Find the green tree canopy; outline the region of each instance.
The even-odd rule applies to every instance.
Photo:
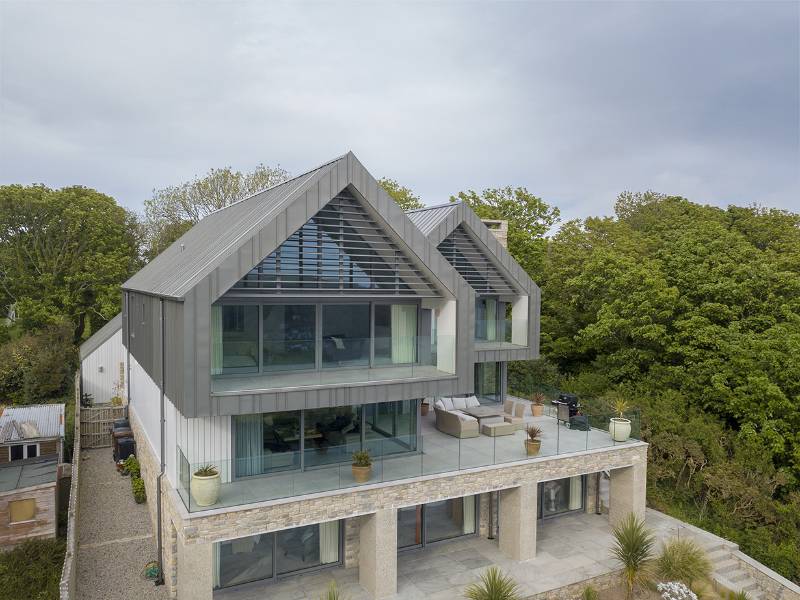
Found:
[[[94,331],[120,310],[120,284],[139,268],[136,218],[108,196],[88,188],[76,186],[53,190],[41,185],[26,186],[10,185],[0,187],[0,304],[5,312],[13,308],[21,328],[29,331],[66,321],[70,324],[75,342],[80,341],[88,331]]]
[[[416,209],[423,208],[424,206],[419,197],[410,189],[401,185],[395,180],[384,177],[377,181],[399,206],[405,211]]]

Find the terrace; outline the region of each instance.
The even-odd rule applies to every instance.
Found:
[[[571,454],[636,443],[634,436],[625,442],[614,442],[607,429],[608,420],[606,415],[589,416],[592,427],[584,431],[569,428],[555,418],[552,407],[541,417],[527,417],[526,422],[542,429],[541,448],[537,457],[527,457],[524,446],[525,430],[519,430],[510,435],[495,437],[482,435],[462,440],[436,430],[433,411],[421,419],[420,434],[370,442],[367,447],[374,459],[371,476],[366,483],[354,481],[349,458],[355,447],[344,446],[326,449],[327,453],[338,458],[337,462],[304,470],[294,470],[226,481],[226,475],[235,471],[229,460],[216,463],[223,477],[218,503],[208,507],[197,506],[191,494],[191,474],[199,465],[190,464],[179,450],[180,480],[178,492],[190,512],[216,509],[369,485],[407,480],[421,477]],[[309,455],[320,450],[306,450],[305,464],[319,464]],[[287,464],[301,464],[301,457],[283,457]],[[634,420],[633,435],[639,431]]]

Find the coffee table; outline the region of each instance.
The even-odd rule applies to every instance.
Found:
[[[504,413],[501,406],[495,407],[482,405],[477,407],[461,409],[462,412],[475,418],[478,420],[479,428],[482,424],[482,420],[491,419],[495,419],[499,417],[502,419]]]

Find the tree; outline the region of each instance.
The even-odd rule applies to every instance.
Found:
[[[419,197],[410,189],[401,185],[395,180],[384,177],[378,180],[378,182],[396,203],[405,211],[423,208],[424,206]]]
[[[523,187],[513,188],[509,186],[502,188],[486,189],[480,195],[472,189],[450,197],[451,202],[463,201],[483,219],[500,219],[509,221],[508,250],[532,278],[536,282],[543,272],[543,265],[547,244],[545,237],[549,230],[559,221],[560,215],[558,208],[550,206],[540,198],[536,197]]]
[[[144,253],[147,260],[152,259],[201,219],[210,213],[255,194],[289,179],[289,173],[281,167],[272,167],[259,164],[253,171],[247,172],[235,171],[230,167],[212,169],[204,176],[178,185],[154,190],[152,198],[145,201],[145,221],[144,226],[146,247]]]
[[[121,298],[119,285],[139,268],[139,261],[136,218],[108,196],[88,188],[76,186],[53,190],[41,185],[26,186],[10,185],[0,187],[0,304],[5,314],[13,307],[19,326],[27,332],[52,324],[71,323],[73,341],[77,343],[83,338],[88,326],[91,331],[96,330],[120,310]]]

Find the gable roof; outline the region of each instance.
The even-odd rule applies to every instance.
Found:
[[[450,214],[456,210],[458,203],[450,203],[412,210],[406,213],[410,220],[419,228],[421,232],[427,236],[432,231]]]
[[[118,331],[122,329],[122,313],[119,313],[109,321],[81,345],[79,351],[81,361],[93,352],[109,339]]]
[[[64,404],[44,404],[15,407],[7,407],[0,416],[0,443],[7,443],[33,439],[64,437]]]
[[[435,282],[447,295],[454,296],[461,277],[437,252],[434,244],[414,226],[404,213],[360,163],[352,151],[295,178],[209,214],[124,284],[123,289],[182,301],[189,293],[202,288],[204,297],[214,301],[234,285],[342,190],[349,187],[365,200],[377,221],[388,225],[397,243],[406,248],[413,257],[416,265],[432,275]]]

